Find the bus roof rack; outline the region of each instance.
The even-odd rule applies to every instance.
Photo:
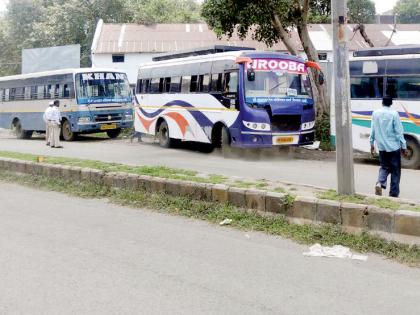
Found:
[[[354,51],[353,54],[354,57],[380,56],[400,55],[415,54],[420,54],[420,45],[402,45],[400,46],[383,47],[377,48],[372,48],[361,50]]]
[[[213,54],[232,51],[249,50],[255,50],[255,48],[247,47],[234,46],[222,45],[215,45],[213,46],[197,48],[186,50],[182,50],[174,52],[166,53],[160,55],[152,58],[153,61],[160,61],[174,59],[187,57],[204,55]]]

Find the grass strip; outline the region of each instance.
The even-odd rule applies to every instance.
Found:
[[[360,204],[373,205],[383,209],[398,210],[403,208],[406,210],[416,211],[420,211],[420,206],[416,206],[408,204],[402,203],[385,198],[371,198],[360,195],[342,195],[338,194],[336,190],[328,190],[317,194],[317,198],[331,200],[342,202],[346,202]]]
[[[239,229],[258,231],[291,239],[303,244],[319,243],[325,245],[342,245],[363,253],[370,252],[375,253],[408,265],[420,267],[420,248],[415,245],[410,246],[371,235],[365,232],[358,234],[345,233],[340,226],[327,224],[317,225],[301,225],[291,224],[282,216],[271,217],[263,216],[255,212],[246,212],[230,205],[213,202],[198,201],[185,197],[176,197],[164,194],[153,194],[142,191],[118,190],[91,183],[74,183],[58,178],[52,178],[30,175],[19,175],[0,169],[0,177],[1,181],[21,184],[33,188],[56,191],[79,197],[90,198],[108,198],[110,202],[135,208],[148,208],[156,211],[188,217],[217,223],[226,218],[232,219],[232,226]]]

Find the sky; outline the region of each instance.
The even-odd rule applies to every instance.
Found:
[[[376,8],[377,13],[382,13],[391,9],[392,9],[397,1],[398,0],[372,0],[375,2]],[[8,0],[0,0],[0,11],[3,11],[5,8],[7,1]],[[202,0],[199,0],[199,2],[202,2]]]

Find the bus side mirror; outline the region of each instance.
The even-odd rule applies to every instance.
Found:
[[[247,72],[247,77],[248,81],[255,81],[255,71],[252,69],[248,69]]]

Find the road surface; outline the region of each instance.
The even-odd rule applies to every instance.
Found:
[[[324,314],[414,314],[419,314],[420,298],[420,270],[389,261],[373,255],[365,262],[347,260],[303,257],[307,247],[276,237],[254,232],[245,232],[193,220],[109,204],[104,200],[86,200],[0,182],[0,314],[219,314]]]
[[[76,158],[89,159],[135,165],[163,165],[175,168],[181,168],[194,170],[204,173],[219,174],[229,176],[237,176],[252,179],[261,179],[285,181],[300,184],[306,184],[336,189],[336,165],[334,161],[320,161],[302,160],[280,157],[273,159],[253,160],[227,159],[216,152],[211,154],[197,152],[186,149],[167,149],[161,148],[156,144],[131,142],[127,140],[110,140],[86,138],[80,141],[63,143],[65,149],[52,149],[46,146],[40,137],[29,140],[18,140],[8,132],[0,129],[0,150],[6,150],[45,155],[63,156]],[[355,164],[355,180],[357,193],[373,194],[378,171],[378,165]],[[420,175],[420,170],[402,170],[401,197],[420,201],[419,189]]]

